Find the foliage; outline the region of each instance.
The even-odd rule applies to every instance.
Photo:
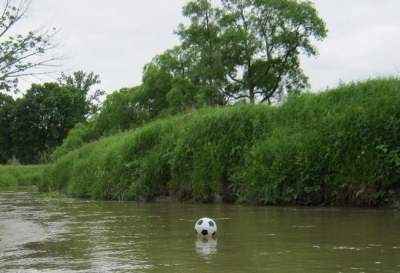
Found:
[[[167,93],[171,88],[172,77],[162,69],[159,69],[155,64],[150,64],[145,67],[143,78],[142,93],[141,101],[139,102],[141,106],[146,108],[148,113],[152,118],[158,115],[164,110],[168,108]]]
[[[95,140],[97,136],[93,128],[93,123],[77,123],[69,132],[66,138],[63,140],[62,145],[56,147],[54,151],[50,156],[50,160],[54,161],[72,151],[79,148],[85,144]]]
[[[176,32],[181,41],[179,45],[155,57],[145,68],[143,80],[144,92],[149,96],[146,100],[154,116],[160,113],[171,113],[184,112],[206,106],[219,106],[241,101],[254,102],[267,102],[280,101],[290,95],[298,93],[308,86],[307,79],[300,66],[300,54],[311,56],[318,54],[313,41],[325,39],[327,32],[325,25],[311,2],[292,0],[221,0],[216,4],[209,0],[191,0],[183,7],[183,14],[189,21],[188,25],[180,24]]]
[[[280,98],[286,95],[303,89],[307,84],[307,79],[300,66],[300,54],[302,53],[308,56],[316,55],[317,51],[311,41],[324,39],[327,31],[324,23],[311,2],[305,1],[281,0],[222,0],[222,12],[220,24],[222,29],[221,36],[221,49],[226,68],[226,74],[229,79],[228,93],[235,98],[246,98],[253,102],[258,98],[262,102]]]
[[[54,160],[59,158],[73,150],[78,148],[85,144],[89,143],[98,139],[103,136],[108,136],[123,131],[136,128],[151,120],[150,111],[146,102],[143,89],[140,85],[139,87],[129,88],[125,88],[108,95],[102,106],[102,110],[90,120],[84,123],[79,123],[74,127],[63,141],[62,145],[56,148],[54,152],[51,156],[51,159]]]
[[[122,89],[107,96],[107,98],[104,103],[101,111],[95,118],[92,123],[95,131],[98,136],[107,135],[126,130],[139,126],[150,119],[150,111],[143,101],[145,96],[142,87],[136,87],[128,89]]]
[[[4,94],[0,94],[0,164],[4,164],[12,157],[13,151],[13,127],[12,127],[14,119],[14,112],[15,102],[13,98],[9,96]]]
[[[3,91],[17,90],[18,80],[23,77],[40,74],[49,73],[48,68],[54,66],[57,57],[51,56],[47,56],[50,51],[54,48],[53,43],[54,32],[49,32],[31,31],[25,34],[12,34],[15,25],[21,21],[26,15],[30,1],[22,0],[6,0],[1,2],[4,4],[1,12],[0,23],[0,92]]]
[[[221,1],[221,5],[214,5],[208,0],[191,1],[184,7],[183,13],[191,22],[186,26],[182,24],[178,27],[177,33],[181,39],[181,44],[155,57],[144,69],[142,85],[134,88],[123,89],[108,96],[101,111],[92,117],[89,127],[93,129],[90,140],[140,126],[149,121],[181,113],[185,113],[208,106],[218,106],[247,101],[254,103],[257,99],[263,101],[279,100],[289,94],[295,93],[306,85],[306,78],[301,71],[299,59],[301,53],[314,56],[317,52],[311,41],[313,39],[323,39],[326,34],[325,25],[310,2],[262,0]],[[64,74],[61,82],[85,90],[98,80],[97,75],[89,74],[79,71],[68,77]],[[65,147],[78,147],[70,143],[78,143],[74,135],[72,140],[65,140],[64,148],[60,149],[57,157],[69,149]]]
[[[306,94],[292,98],[278,107],[246,105],[217,108],[207,108],[187,114],[155,121],[130,131],[100,140],[75,150],[60,158],[46,169],[40,184],[43,190],[60,191],[79,197],[119,200],[152,200],[160,196],[172,196],[182,200],[191,199],[208,202],[221,199],[228,202],[237,201],[262,204],[283,204],[366,205],[373,206],[386,204],[400,197],[400,152],[398,135],[400,135],[400,79],[384,79],[351,84],[320,94]]]
[[[42,172],[47,167],[43,165],[41,166],[25,166],[17,165],[15,166],[0,166],[0,190],[3,189],[12,187],[12,188],[24,186],[30,186],[38,184],[42,178]]]
[[[54,83],[46,83],[42,85],[33,85],[22,98],[17,99],[15,106],[15,120],[13,126],[13,140],[15,144],[14,155],[23,163],[32,163],[45,161],[48,155],[56,146],[60,145],[62,141],[67,135],[69,131],[76,123],[84,121],[87,111],[87,107],[83,93],[79,90],[75,88],[67,86],[60,86]]]
[[[4,164],[10,160],[15,159],[20,161],[25,164],[32,163],[46,162],[55,148],[61,144],[72,128],[78,123],[85,122],[89,107],[85,98],[85,94],[80,90],[72,86],[66,85],[61,86],[55,83],[47,83],[40,85],[34,84],[23,96],[15,100],[11,97],[4,94],[0,94],[0,164]],[[81,136],[78,146],[76,133],[82,129],[79,124],[75,132],[71,134],[71,139],[66,140],[65,147],[61,147],[57,149],[59,154],[61,150],[69,151],[73,149],[81,146],[84,142],[88,142],[96,138],[93,130]]]
[[[272,120],[274,129],[268,138],[254,146],[249,154],[243,175],[245,181],[242,190],[246,199],[253,199],[266,204],[287,203],[308,204],[336,204],[375,205],[384,203],[391,199],[399,190],[398,148],[399,144],[397,136],[399,132],[400,113],[396,106],[400,99],[400,81],[396,79],[373,80],[358,84],[344,85],[335,90],[319,95],[306,94],[298,98],[292,98],[279,109],[278,114]]]
[[[105,91],[99,89],[93,90],[93,86],[101,83],[100,79],[98,74],[94,74],[93,72],[87,73],[83,71],[79,70],[74,72],[70,75],[62,73],[58,81],[60,85],[70,86],[80,90],[83,92],[86,98],[89,109],[88,116],[92,116],[97,113],[100,109],[101,105],[101,98],[105,95]]]
[[[311,56],[318,54],[313,41],[322,40],[326,37],[327,31],[325,25],[311,2],[288,0],[223,0],[215,5],[209,0],[192,0],[183,7],[183,14],[189,21],[188,25],[180,24],[176,32],[181,40],[181,44],[157,57],[149,64],[153,77],[159,77],[163,85],[155,85],[155,89],[162,87],[163,96],[172,90],[174,101],[190,94],[190,106],[206,105],[213,106],[226,104],[233,101],[244,100],[254,103],[257,101],[270,103],[274,100],[280,100],[289,95],[298,93],[307,86],[307,78],[300,66],[300,54]],[[183,85],[190,86],[189,91],[178,87]],[[155,68],[159,74],[154,73]]]
[[[193,59],[180,47],[178,46],[155,57],[150,64],[145,67],[143,81],[144,92],[148,94],[143,98],[149,101],[153,100],[157,102],[158,106],[152,114],[152,116],[159,114],[173,114],[186,112],[213,103],[208,103],[213,98],[209,98],[203,93],[204,89],[199,88],[189,76],[193,75],[192,66]]]
[[[182,41],[181,47],[185,53],[189,55],[192,60],[189,64],[192,67],[189,69],[190,73],[187,77],[194,85],[198,86],[199,90],[203,99],[207,105],[220,105],[226,103],[221,91],[225,87],[227,71],[224,62],[224,56],[221,50],[223,42],[221,38],[222,27],[220,21],[221,15],[224,11],[214,7],[210,1],[206,0],[197,0],[188,2],[183,9],[183,15],[190,20],[190,25],[186,26],[181,23],[178,28],[177,33]]]

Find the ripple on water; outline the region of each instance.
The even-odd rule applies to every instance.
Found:
[[[311,229],[316,227],[313,225],[293,225],[292,228],[301,229]]]
[[[339,210],[334,212],[321,209],[311,217],[306,213],[297,216],[303,209],[281,211],[274,208],[245,208],[230,206],[228,210],[202,210],[201,205],[194,211],[175,206],[169,210],[164,207],[144,204],[136,211],[130,204],[85,202],[70,200],[50,200],[30,194],[12,195],[5,197],[0,194],[0,238],[11,233],[33,233],[33,237],[23,238],[15,236],[0,242],[0,273],[13,273],[17,272],[36,273],[74,272],[79,273],[108,272],[186,272],[190,273],[207,272],[276,272],[311,273],[331,272],[356,273],[367,272],[391,273],[400,272],[398,257],[400,247],[397,240],[399,222],[388,214],[384,220],[393,224],[382,227],[382,218],[372,214],[366,218],[348,217],[350,212],[346,210],[343,218]],[[213,215],[217,221],[221,221],[221,235],[218,243],[195,242],[192,225],[199,213]],[[359,229],[360,223],[369,223],[365,229]],[[23,226],[24,232],[18,230],[18,226]],[[21,240],[11,243],[13,237]],[[337,232],[345,227],[346,232]]]
[[[356,251],[360,251],[363,249],[359,247],[349,246],[335,246],[334,245],[333,250],[345,250]]]
[[[41,241],[47,239],[48,235],[44,228],[39,224],[29,221],[21,219],[9,219],[7,220],[2,220],[0,223],[0,250],[3,250],[20,245],[26,244],[30,242]]]

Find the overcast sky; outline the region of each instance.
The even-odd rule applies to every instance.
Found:
[[[93,71],[99,75],[102,81],[101,88],[110,92],[121,88],[140,84],[143,66],[155,56],[179,42],[173,31],[182,20],[181,9],[188,0],[33,0],[28,17],[20,23],[22,28],[36,29],[40,27],[56,27],[59,31],[57,38],[59,45],[57,53],[64,56],[62,70],[68,73],[76,70]],[[303,67],[309,77],[313,90],[321,90],[328,86],[335,86],[341,81],[345,82],[379,76],[400,75],[400,0],[314,0],[321,17],[326,21],[329,32],[327,39],[318,44],[319,55],[310,59],[304,58]],[[25,87],[36,81],[48,81],[56,78],[55,75],[26,80],[21,85]]]

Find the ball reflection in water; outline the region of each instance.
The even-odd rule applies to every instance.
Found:
[[[201,256],[205,258],[207,258],[217,253],[217,240],[212,238],[198,238],[196,242],[195,241],[196,252]]]

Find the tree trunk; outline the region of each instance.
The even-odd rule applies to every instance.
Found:
[[[249,92],[249,99],[251,104],[255,104],[255,98],[254,87],[250,87]]]

